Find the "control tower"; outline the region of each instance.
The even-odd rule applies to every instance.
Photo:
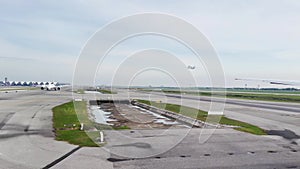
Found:
[[[6,77],[5,76],[4,85],[8,85],[8,78]]]

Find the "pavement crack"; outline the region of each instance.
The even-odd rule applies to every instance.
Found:
[[[0,123],[0,131],[10,119],[15,113],[16,112],[10,112],[12,113],[8,113]]]

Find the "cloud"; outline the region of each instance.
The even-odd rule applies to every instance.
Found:
[[[288,51],[282,51],[274,54],[275,57],[281,60],[290,61],[300,61],[300,51],[298,50],[290,50]]]
[[[0,60],[5,61],[32,61],[35,60],[31,58],[19,57],[8,57],[0,56]]]
[[[54,78],[63,79],[71,79],[72,73],[78,54],[89,37],[96,31],[113,20],[132,14],[146,12],[157,12],[170,14],[184,19],[192,24],[205,34],[215,47],[219,54],[227,75],[232,77],[238,74],[242,76],[273,76],[277,79],[283,77],[300,80],[296,74],[283,70],[289,68],[296,72],[300,72],[300,68],[296,64],[300,57],[297,49],[300,42],[300,2],[296,0],[263,0],[244,1],[236,0],[226,0],[182,1],[167,0],[163,1],[134,1],[127,2],[119,0],[105,1],[92,0],[86,1],[45,1],[36,2],[30,1],[0,1],[0,49],[0,61],[0,71],[16,78],[37,78],[44,79],[46,74]],[[162,48],[177,48],[173,44],[153,40],[149,43],[155,43]],[[187,63],[194,62],[185,51],[181,50],[173,51],[185,59]],[[135,49],[142,46],[135,43],[131,46],[127,45],[127,49]],[[122,56],[124,48],[120,48],[113,54]],[[26,68],[25,72],[23,64],[33,69]],[[4,67],[14,67],[14,69],[4,69]],[[40,76],[36,71],[37,69],[41,71]]]

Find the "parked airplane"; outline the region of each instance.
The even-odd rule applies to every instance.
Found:
[[[41,85],[40,88],[41,86],[41,90],[49,90],[47,91],[52,90],[56,90],[54,91],[58,90],[61,90],[62,87],[66,85],[58,85],[57,83],[55,84],[54,82],[50,82],[52,83],[45,85]]]
[[[3,86],[23,86],[38,87],[42,90],[61,90],[61,88],[70,85],[65,83],[51,82],[44,82],[30,81],[24,82],[26,81],[10,81],[4,80],[6,81],[0,81],[0,85]]]

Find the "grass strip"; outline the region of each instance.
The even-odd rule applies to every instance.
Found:
[[[218,115],[209,115],[208,117],[208,113],[205,111],[200,110],[193,108],[190,107],[173,104],[143,100],[137,100],[138,102],[152,106],[153,106],[157,108],[166,110],[181,114],[192,118],[199,119],[197,120],[205,121],[213,123],[217,123],[226,125],[237,126],[233,128],[239,131],[241,131],[246,132],[257,135],[266,135],[266,131],[259,127],[251,124],[236,120],[228,118],[223,115],[222,116]]]
[[[117,92],[115,91],[110,90],[106,89],[101,89],[97,90],[97,91],[103,94],[117,94]]]
[[[79,89],[74,93],[81,94],[85,94],[85,91],[83,89]]]
[[[85,101],[79,101],[75,103],[76,105],[76,112],[75,110],[73,101],[57,106],[52,109],[53,113],[53,127],[55,131],[56,139],[56,140],[69,142],[71,144],[82,146],[93,147],[97,147],[99,146],[95,143],[93,141],[90,137],[94,138],[95,139],[100,136],[98,131],[92,131],[88,132],[89,136],[87,135],[86,131],[81,131],[80,128],[80,123],[77,117],[77,115],[80,117],[82,123],[84,123],[87,127],[91,127],[93,123],[89,120],[87,110],[87,105]],[[77,110],[77,114],[76,113]]]
[[[294,95],[289,95],[283,94],[285,95],[273,94],[257,94],[239,93],[228,93],[227,92],[226,97],[229,98],[245,99],[254,100],[268,101],[285,102],[291,102],[300,103],[300,96]]]
[[[296,95],[280,94],[275,94],[269,93],[271,94],[261,93],[244,93],[232,92],[228,93],[228,91],[225,95],[226,98],[238,99],[255,100],[266,101],[281,102],[285,102],[300,103],[300,95]],[[221,95],[217,92],[211,93],[213,92],[199,92],[189,91],[169,90],[160,90],[164,93],[179,94],[186,94],[202,96],[209,96],[224,97],[224,95]],[[154,90],[152,90],[158,92],[160,91]]]

